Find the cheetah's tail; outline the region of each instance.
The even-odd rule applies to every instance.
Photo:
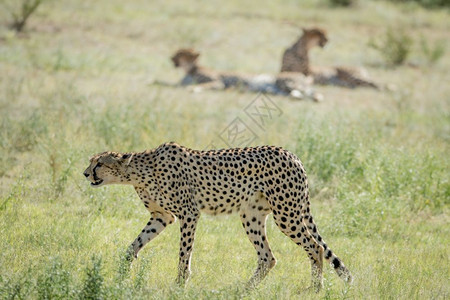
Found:
[[[376,90],[380,90],[380,86],[377,84],[368,80],[367,80],[360,78],[355,78],[352,80],[354,80],[353,84],[356,86],[360,86],[372,88]]]
[[[340,258],[337,257],[328,246],[324,243],[322,245],[324,249],[324,256],[326,260],[330,263],[339,277],[346,282],[351,283],[352,283],[353,279],[351,274]]]
[[[353,74],[344,68],[337,67],[339,68],[336,69],[337,73],[337,77],[347,85],[352,88],[359,87],[357,86],[365,87],[374,88],[372,89],[380,90],[380,89],[379,85],[374,82],[373,82],[368,79],[364,78],[365,76],[363,75],[361,76]]]
[[[316,225],[311,214],[308,211],[303,217],[303,221],[311,234],[318,243],[320,245],[324,248],[324,257],[330,264],[335,270],[335,271],[340,278],[346,282],[352,283],[353,279],[351,274],[340,258],[337,257],[333,252],[327,245],[319,233]]]

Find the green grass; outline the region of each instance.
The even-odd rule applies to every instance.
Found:
[[[379,1],[361,1],[352,9],[330,8],[323,2],[307,1],[301,6],[295,1],[252,1],[244,8],[237,0],[212,4],[135,1],[46,1],[30,19],[26,32],[17,36],[2,23],[0,31],[0,299],[40,299],[93,298],[118,299],[228,299],[232,298],[265,299],[305,298],[310,299],[444,299],[450,296],[449,268],[450,138],[450,56],[445,52],[436,65],[425,64],[418,39],[425,37],[431,46],[441,42],[449,50],[448,12]],[[124,252],[150,217],[131,187],[111,186],[93,190],[82,176],[90,155],[106,150],[141,151],[171,140],[193,148],[204,149],[211,141],[223,148],[218,135],[237,116],[250,125],[258,137],[254,144],[270,144],[282,146],[294,152],[302,159],[310,179],[313,213],[323,236],[354,274],[353,286],[344,285],[328,265],[325,269],[325,289],[317,295],[304,290],[310,283],[310,265],[305,253],[280,232],[270,216],[268,223],[268,236],[279,263],[255,291],[243,295],[242,288],[256,266],[256,255],[244,232],[237,216],[215,218],[202,215],[198,228],[192,262],[192,278],[184,290],[175,285],[179,236],[178,224],[172,225],[141,251],[139,259],[129,269],[123,261]],[[170,65],[169,57],[178,47],[193,46],[202,52],[201,63],[215,69],[274,73],[279,69],[282,50],[297,38],[300,26],[323,26],[329,31],[330,43],[324,50],[314,49],[312,59],[322,65],[365,66],[378,82],[396,85],[396,91],[348,90],[331,87],[316,87],[327,97],[324,103],[290,101],[280,97],[271,97],[284,113],[261,129],[242,111],[256,96],[229,91],[194,94],[178,88],[160,87],[149,84],[154,78],[175,83],[183,75]],[[409,59],[413,64],[387,70],[367,45],[370,38],[399,25],[417,40]],[[7,12],[0,10],[0,20],[5,20]]]

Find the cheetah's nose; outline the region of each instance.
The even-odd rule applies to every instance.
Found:
[[[86,177],[89,177],[89,174],[85,172],[82,174]]]

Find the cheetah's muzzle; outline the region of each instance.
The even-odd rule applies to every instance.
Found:
[[[103,180],[101,178],[100,180],[93,182],[91,182],[91,186],[97,186],[101,184],[102,182],[103,184]]]

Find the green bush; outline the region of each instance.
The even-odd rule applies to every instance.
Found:
[[[4,4],[9,12],[10,16],[12,20],[9,26],[16,31],[19,32],[23,31],[31,15],[35,13],[37,9],[45,0],[19,0],[17,1],[4,3]]]
[[[0,275],[0,293],[1,299],[27,299],[32,292],[34,287],[29,277],[26,275],[21,274],[21,276],[15,276],[12,278],[6,278]]]
[[[63,269],[60,259],[54,259],[50,261],[50,264],[45,271],[38,279],[36,285],[39,298],[42,299],[65,299],[69,298],[71,277],[69,272]]]
[[[422,53],[426,60],[429,64],[434,64],[442,58],[445,53],[445,44],[442,40],[437,42],[432,46],[431,46],[425,38],[426,37],[422,37],[420,44]]]
[[[328,0],[328,1],[331,6],[342,7],[348,7],[356,5],[358,1],[356,0]]]
[[[85,272],[86,276],[84,281],[82,291],[81,289],[80,299],[89,299],[93,300],[98,299],[103,299],[103,293],[104,295],[103,287],[103,283],[104,279],[101,273],[101,268],[102,262],[100,257],[92,256],[91,261],[91,265],[86,268]]]
[[[370,40],[368,46],[378,51],[383,58],[386,64],[391,66],[395,66],[400,65],[404,63],[408,57],[411,51],[413,44],[412,38],[401,29],[396,29],[388,28],[385,33],[384,36],[377,41],[373,40]]]
[[[450,1],[446,0],[391,0],[391,2],[404,3],[412,2],[417,3],[422,6],[425,7],[429,8],[446,7],[450,7]]]

